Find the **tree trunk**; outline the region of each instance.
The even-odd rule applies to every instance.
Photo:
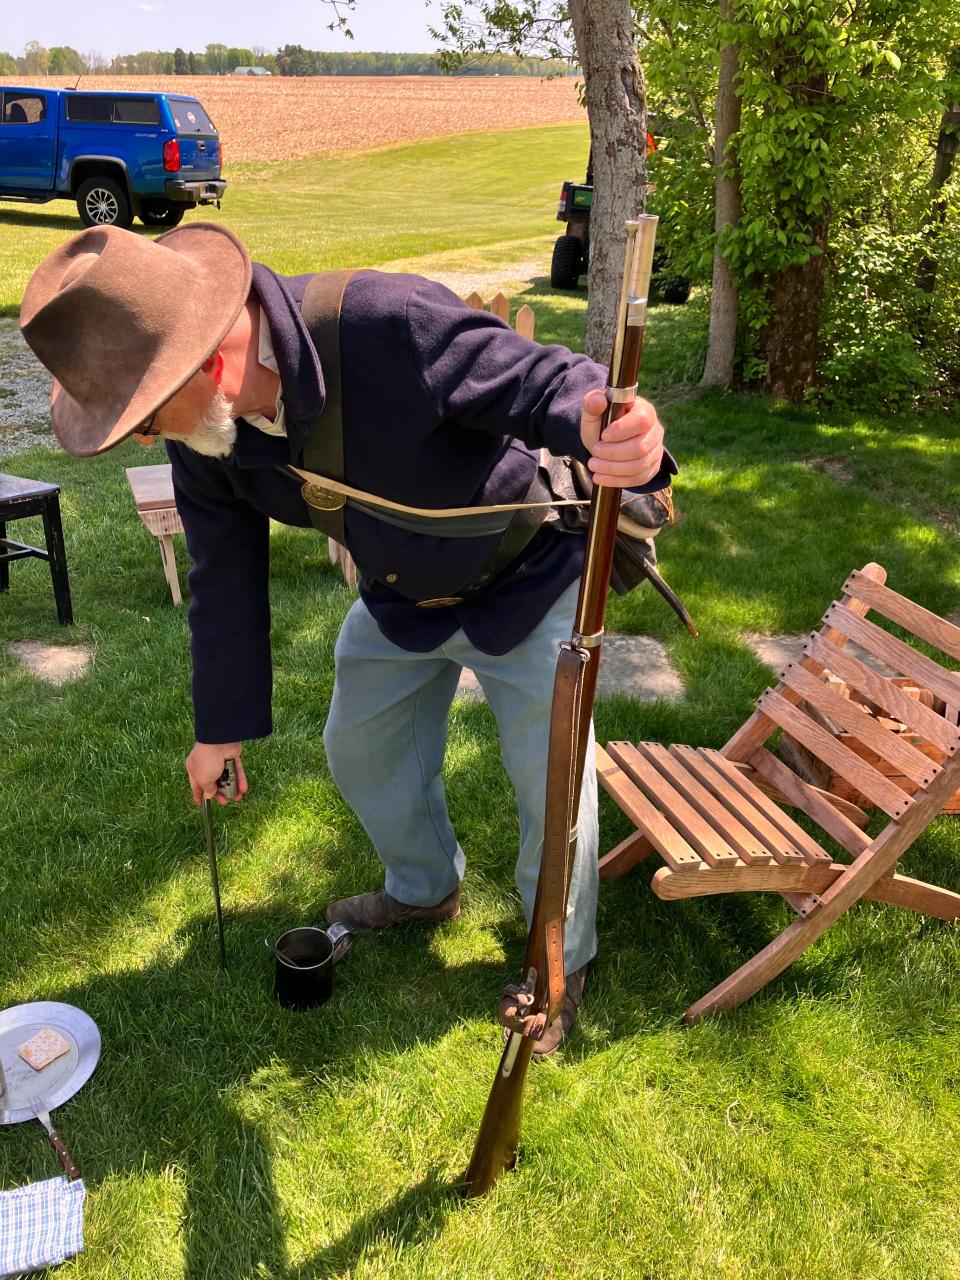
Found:
[[[808,389],[816,382],[818,341],[824,286],[825,252],[829,223],[825,220],[808,228],[812,243],[820,248],[820,253],[810,257],[801,265],[788,268],[775,277],[771,294],[772,316],[764,334],[767,360],[767,390],[772,397],[802,404]]]
[[[828,239],[829,217],[825,214],[818,218],[811,216],[805,227],[811,248],[818,249],[800,265],[786,268],[774,274],[770,282],[770,298],[772,315],[765,332],[765,352],[767,360],[766,388],[771,396],[794,403],[802,403],[807,392],[816,382],[819,332],[825,280],[824,257]],[[790,93],[796,103],[805,107],[812,101],[824,103],[829,95],[826,73],[810,74],[807,84],[791,86]]]
[[[594,200],[590,215],[589,292],[586,343],[587,354],[601,363],[607,363],[611,355],[625,244],[624,222],[645,211],[647,176],[646,149],[646,102],[642,72],[635,55],[633,11],[629,0],[570,0],[569,7],[580,65],[584,75],[594,171]]]
[[[943,114],[937,143],[935,160],[930,182],[931,206],[921,225],[925,228],[930,228],[927,250],[918,267],[916,285],[925,294],[932,296],[935,287],[937,268],[937,260],[933,253],[936,238],[940,227],[946,219],[947,203],[942,194],[943,189],[950,177],[956,157],[960,149],[960,103],[953,103]]]
[[[733,381],[738,303],[737,288],[732,271],[721,250],[721,238],[726,228],[738,224],[741,213],[741,200],[738,162],[732,138],[739,132],[741,121],[741,102],[737,80],[739,72],[739,48],[732,40],[721,48],[716,109],[714,156],[715,184],[715,244],[708,345],[701,387],[730,387]],[[720,17],[723,24],[733,23],[733,0],[720,0]]]

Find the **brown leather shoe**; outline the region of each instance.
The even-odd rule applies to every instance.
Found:
[[[358,895],[334,902],[326,909],[327,924],[341,922],[353,933],[375,930],[400,925],[439,922],[459,919],[460,912],[460,891],[458,887],[446,898],[435,906],[421,907],[405,904],[393,898],[383,889]]]
[[[557,1017],[551,1025],[547,1027],[542,1037],[534,1043],[533,1056],[541,1058],[551,1055],[559,1049],[576,1020],[588,971],[589,965],[584,966],[566,977],[564,997]]]
[[[590,963],[567,976],[565,982],[565,992],[559,1013],[554,1021],[534,1043],[533,1053],[535,1057],[542,1058],[555,1053],[561,1046],[576,1020]],[[506,1026],[504,1032],[504,1040],[508,1039],[510,1032]]]

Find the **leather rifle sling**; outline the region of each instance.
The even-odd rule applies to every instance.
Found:
[[[561,646],[556,673],[551,714],[542,859],[545,931],[546,991],[547,1025],[553,1022],[560,1010],[565,992],[564,950],[564,928],[570,872],[577,839],[579,797],[575,795],[581,695],[586,655],[579,648],[566,644]]]
[[[312,424],[304,450],[304,464],[309,471],[342,482],[344,478],[344,455],[339,327],[343,296],[355,268],[317,273],[308,283],[301,305],[301,316],[320,360],[325,392],[323,409]],[[332,493],[329,507],[306,503],[313,527],[345,546],[344,511],[345,500]]]

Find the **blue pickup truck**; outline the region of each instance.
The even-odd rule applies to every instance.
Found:
[[[204,204],[219,204],[227,184],[221,177],[222,152],[218,133],[198,99],[166,92],[96,92],[0,86],[0,201],[43,203],[57,198],[74,200],[83,224],[129,227],[135,215],[150,227],[175,227],[188,209]]]

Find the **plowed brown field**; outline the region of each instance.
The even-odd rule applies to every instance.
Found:
[[[298,159],[325,151],[364,149],[449,134],[528,127],[570,121],[585,122],[585,114],[578,102],[574,77],[548,81],[530,77],[187,77],[97,77],[82,80],[81,89],[159,90],[197,96],[221,133],[227,163],[243,160],[276,161]],[[72,77],[50,77],[46,83],[59,88],[73,85]]]

